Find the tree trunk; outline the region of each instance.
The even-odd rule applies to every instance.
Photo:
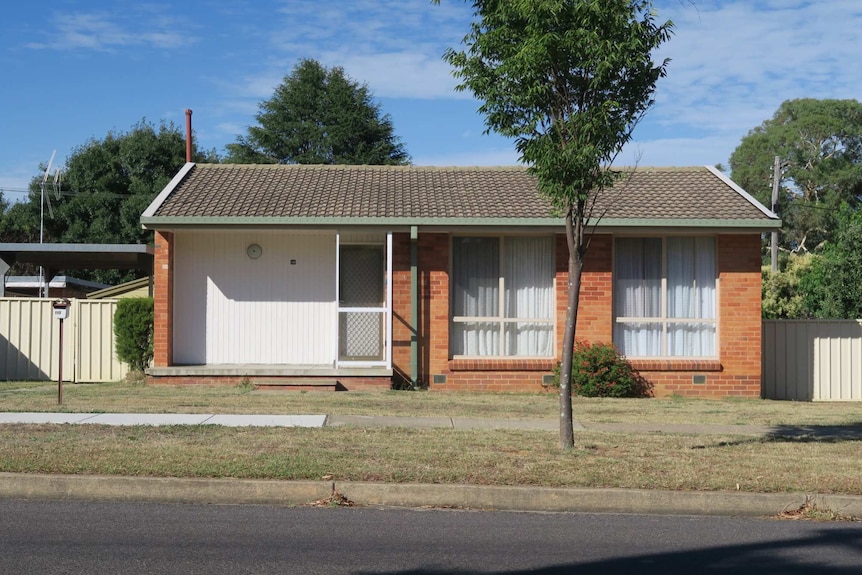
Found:
[[[566,317],[560,373],[560,440],[562,449],[570,449],[574,447],[573,416],[571,392],[571,385],[573,369],[573,355],[579,300],[579,293],[583,264],[583,223],[578,215],[582,212],[574,213],[571,205],[566,214],[566,233],[568,249],[568,295]]]

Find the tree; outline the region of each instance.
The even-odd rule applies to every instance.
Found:
[[[163,123],[157,128],[143,120],[127,132],[111,132],[102,140],[92,139],[72,151],[62,173],[59,200],[48,186],[53,215],[46,210],[44,221],[44,241],[78,243],[147,243],[151,241],[151,232],[141,229],[139,216],[185,162],[185,136],[175,125]],[[43,175],[33,177],[27,201],[11,206],[0,223],[0,234],[4,241],[38,242],[41,200],[40,188]],[[131,279],[133,274],[107,270],[92,272],[75,270],[77,276],[109,283]],[[219,161],[213,151],[194,154],[195,161]]]
[[[560,432],[562,448],[573,448],[571,381],[581,273],[591,234],[601,214],[593,214],[596,198],[620,176],[609,167],[650,105],[657,80],[665,75],[668,60],[655,64],[651,53],[670,37],[673,24],[669,21],[657,25],[650,0],[472,0],[476,20],[463,41],[467,51],[448,50],[444,57],[456,69],[455,75],[463,80],[458,89],[471,91],[483,102],[479,109],[485,116],[486,128],[513,138],[521,159],[536,178],[539,189],[564,217],[568,250],[568,299],[561,369],[560,404],[561,409]]]
[[[784,251],[808,252],[832,238],[836,223],[835,215],[843,202],[856,207],[862,192],[862,104],[855,100],[834,100],[798,99],[784,101],[772,117],[750,131],[730,157],[731,178],[766,205],[771,205],[772,176],[774,159],[777,155],[785,168],[782,176],[777,211],[785,222],[779,244]]]
[[[821,257],[814,258],[809,270],[800,278],[799,287],[805,306],[814,317],[829,319],[862,319],[862,210],[849,208],[843,205],[836,217],[838,225],[833,242],[824,247]]]
[[[409,163],[409,157],[402,144],[393,132],[393,126],[389,115],[381,115],[379,106],[373,102],[367,86],[352,81],[339,66],[328,69],[314,60],[306,59],[300,61],[276,89],[272,98],[261,103],[256,119],[260,125],[249,127],[247,136],[238,138],[236,143],[227,145],[228,161],[234,163],[360,164],[379,164],[392,165]]]
[[[812,267],[822,256],[809,253],[791,254],[781,259],[779,272],[772,272],[769,266],[763,266],[762,273],[762,317],[768,319],[801,319],[813,317],[813,313],[810,308],[811,301],[801,287],[805,283],[811,272]]]

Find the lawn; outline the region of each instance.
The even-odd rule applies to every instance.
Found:
[[[559,450],[557,433],[541,431],[374,428],[225,428],[213,426],[129,427],[54,425],[0,425],[0,472],[110,474],[153,476],[305,479],[505,485],[597,487],[768,492],[797,491],[827,493],[862,494],[862,461],[858,439],[764,438],[738,434],[702,435],[659,433],[628,434],[578,430],[573,451]],[[339,414],[535,418],[556,419],[557,395],[431,393],[427,392],[329,393],[262,392],[240,387],[177,387],[116,384],[64,385],[64,406],[57,406],[56,383],[0,383],[0,407],[3,411],[156,412]],[[822,404],[740,400],[649,399],[645,400],[591,400],[575,398],[575,416],[579,421],[609,423],[703,423],[789,426],[810,425],[858,425],[862,420],[862,404]]]
[[[122,382],[98,384],[63,384],[63,405],[57,405],[57,384],[48,382],[0,382],[0,411],[23,411],[177,413],[380,415],[398,415],[528,419],[537,418],[557,420],[559,399],[556,392],[532,394],[414,392],[403,391],[373,392],[306,392],[258,391],[250,387],[195,385],[178,386],[133,384]],[[606,423],[692,423],[776,425],[842,425],[862,423],[862,403],[812,403],[741,399],[709,400],[672,397],[660,399],[573,399],[575,419],[583,422]]]

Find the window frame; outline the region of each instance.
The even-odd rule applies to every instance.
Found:
[[[622,352],[616,337],[618,324],[628,323],[661,324],[661,355],[629,355],[625,357],[634,360],[685,361],[690,360],[716,360],[719,356],[720,343],[719,312],[721,308],[720,297],[720,278],[718,257],[719,251],[719,236],[714,234],[630,235],[615,235],[613,241],[613,259],[612,263],[613,277],[611,299],[613,320],[612,325],[612,339],[617,347]],[[690,318],[668,317],[668,238],[712,238],[713,244],[715,288],[713,318]],[[660,316],[653,317],[619,316],[617,308],[617,239],[661,239]],[[714,325],[714,355],[672,355],[668,354],[669,326],[674,324],[695,324]]]
[[[544,360],[556,358],[557,340],[557,319],[556,304],[557,296],[556,235],[544,233],[497,234],[489,233],[459,233],[450,235],[449,244],[449,327],[448,342],[449,358],[455,360],[465,359],[478,360],[505,360],[509,361],[526,360]],[[505,283],[504,270],[506,238],[521,238],[523,237],[534,237],[549,238],[551,243],[551,272],[552,309],[550,318],[505,318]],[[454,316],[456,282],[454,266],[454,243],[459,238],[494,238],[498,240],[498,261],[497,302],[498,316]],[[500,349],[505,352],[503,344],[506,325],[514,323],[534,323],[549,324],[551,328],[550,355],[475,355],[453,354],[454,325],[458,323],[479,323],[496,324],[501,344]]]

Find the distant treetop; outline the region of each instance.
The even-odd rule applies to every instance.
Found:
[[[341,67],[326,68],[313,59],[302,59],[275,90],[273,97],[260,103],[260,111],[256,116],[259,125],[249,127],[247,135],[238,137],[236,143],[226,145],[229,163],[267,163],[389,165],[409,164],[410,158],[399,138],[395,136],[390,116],[381,112],[378,104],[373,101],[367,85],[357,83],[348,77]]]

